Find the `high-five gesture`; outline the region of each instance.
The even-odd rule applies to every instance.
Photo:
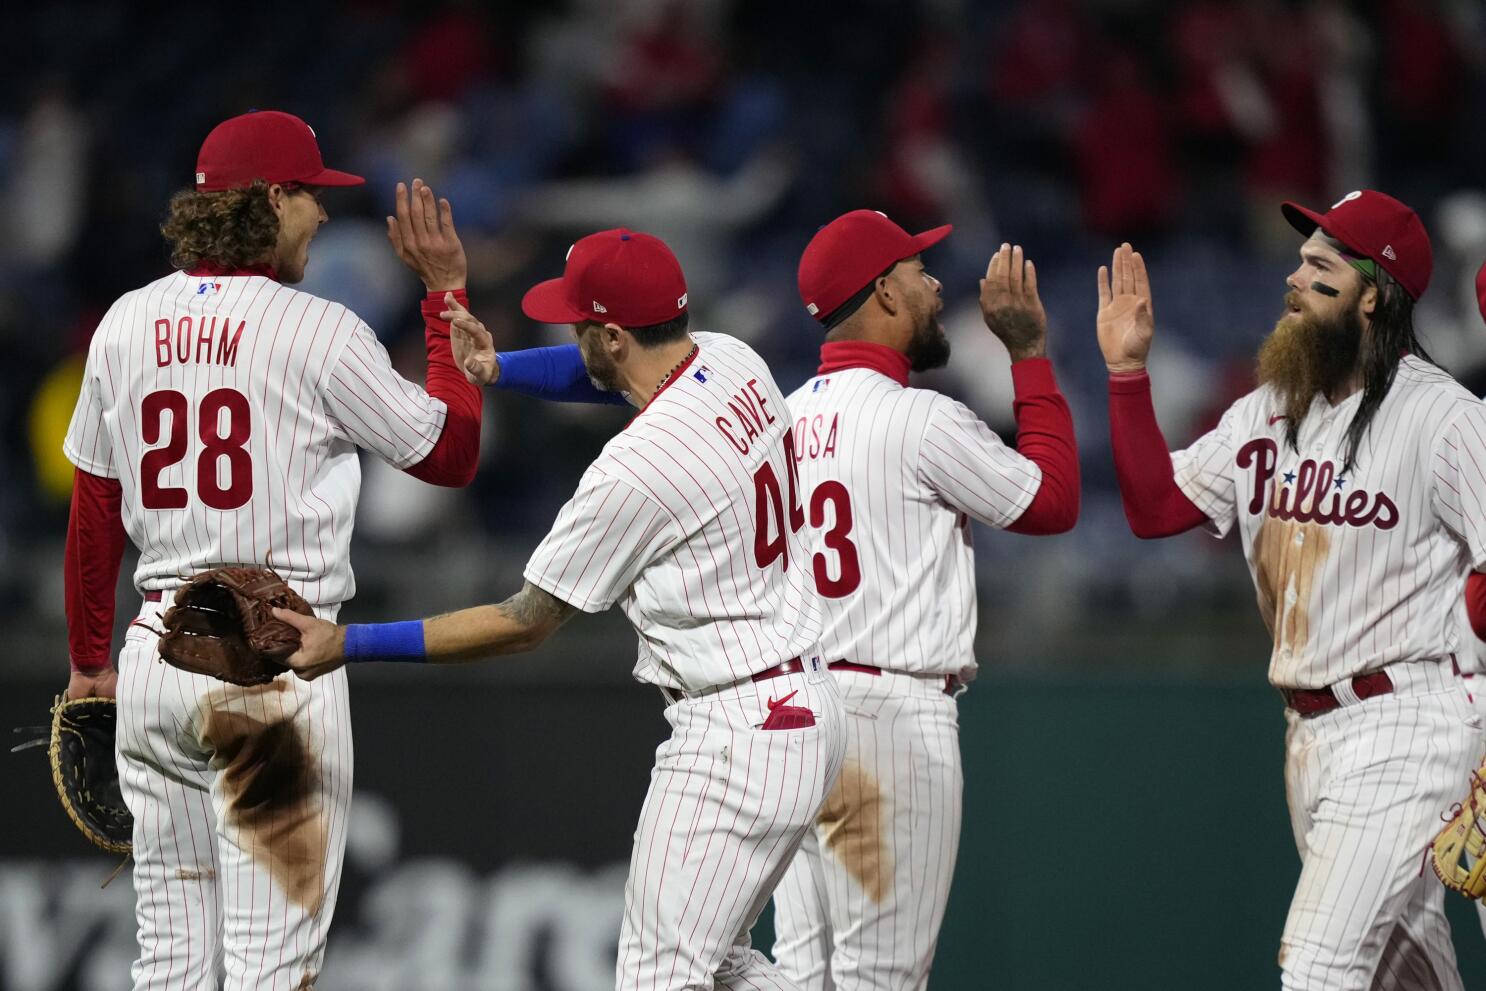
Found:
[[[980,305],[986,325],[1005,345],[1013,361],[1046,355],[1046,315],[1038,294],[1035,267],[1031,261],[1025,259],[1021,245],[1003,244],[990,261],[985,277],[980,282]]]
[[[440,314],[441,319],[449,321],[451,330],[450,336],[454,360],[464,373],[470,383],[482,386],[491,384],[499,378],[500,367],[496,357],[492,336],[481,322],[456,300],[453,293],[445,293],[445,303],[448,309]]]
[[[433,192],[422,180],[415,178],[410,189],[401,182],[396,186],[395,216],[387,217],[388,237],[399,258],[420,277],[430,293],[464,288],[467,280],[467,263],[465,253],[454,226],[451,205],[447,199],[435,199]]]
[[[1109,371],[1115,373],[1140,371],[1144,369],[1154,333],[1153,305],[1147,271],[1142,256],[1127,243],[1123,243],[1115,250],[1110,267],[1101,266],[1098,271],[1099,305],[1097,319],[1098,340]]]

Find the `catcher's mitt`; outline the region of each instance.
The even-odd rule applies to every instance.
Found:
[[[162,617],[164,631],[159,640],[159,656],[178,668],[245,686],[263,684],[290,669],[282,662],[300,647],[300,634],[296,629],[272,616],[273,606],[313,615],[308,603],[271,569],[254,567],[224,567],[198,574],[176,591],[173,606]]]
[[[1462,802],[1452,808],[1452,817],[1434,839],[1430,851],[1430,861],[1435,873],[1445,885],[1469,898],[1478,899],[1486,894],[1486,825],[1486,763],[1473,772],[1470,791]]]
[[[13,748],[13,752],[47,744],[55,789],[68,816],[89,841],[108,852],[128,854],[132,849],[133,818],[122,798],[115,758],[116,706],[114,698],[92,697],[70,700],[60,694],[51,709],[51,726],[20,729],[16,732],[36,735]]]

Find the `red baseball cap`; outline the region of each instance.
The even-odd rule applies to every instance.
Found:
[[[1476,276],[1475,284],[1478,298],[1478,305],[1483,318],[1486,319],[1486,263],[1483,263]]]
[[[1323,215],[1290,201],[1282,203],[1283,214],[1296,230],[1309,237],[1318,226],[1353,252],[1374,262],[1392,276],[1415,301],[1427,290],[1432,272],[1432,248],[1424,226],[1414,211],[1396,199],[1373,189],[1349,192]]]
[[[319,186],[351,186],[364,184],[364,177],[325,168],[314,132],[303,120],[286,112],[266,110],[251,112],[223,121],[209,133],[199,151],[195,176],[195,190],[206,192],[248,187],[257,179],[271,183],[291,183]]]
[[[820,229],[805,248],[798,270],[798,288],[807,312],[822,322],[894,264],[912,256],[937,243],[951,232],[952,225],[944,225],[916,235],[910,235],[880,211],[860,209],[842,215]]]
[[[619,228],[588,235],[569,247],[563,277],[538,283],[523,296],[522,309],[527,316],[541,323],[562,324],[595,321],[627,327],[643,327],[668,322],[687,310],[687,289],[681,266],[667,244],[650,234]]]

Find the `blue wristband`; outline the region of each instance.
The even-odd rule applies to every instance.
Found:
[[[347,662],[374,661],[425,662],[426,656],[423,621],[418,620],[379,624],[350,624],[345,629],[344,654]]]
[[[552,401],[624,405],[628,402],[620,393],[601,390],[592,384],[576,344],[503,352],[496,355],[500,373],[494,387]]]

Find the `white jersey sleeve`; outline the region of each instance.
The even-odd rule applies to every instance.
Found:
[[[358,320],[325,381],[323,399],[326,414],[345,439],[378,455],[391,466],[400,470],[420,463],[434,447],[442,431],[447,412],[445,404],[395,372],[387,352],[368,325]]]
[[[554,524],[527,564],[525,579],[574,607],[590,613],[603,612],[625,595],[648,564],[662,554],[676,539],[669,514],[657,503],[626,482],[609,475],[596,466],[587,469],[573,498],[562,508]]]
[[[951,506],[990,526],[1005,528],[1017,520],[1036,496],[1042,481],[1041,467],[1005,444],[980,418],[963,404],[943,396],[936,396],[922,439],[918,469],[921,480]]]
[[[75,466],[92,475],[108,478],[119,478],[119,470],[114,461],[112,444],[105,420],[103,401],[98,380],[99,371],[96,347],[91,346],[85,365],[81,390],[63,445],[64,454]]]
[[[1463,408],[1436,440],[1432,450],[1429,471],[1432,507],[1436,516],[1465,546],[1471,568],[1486,571],[1486,406],[1470,405]]]
[[[1238,496],[1232,470],[1235,447],[1235,428],[1239,407],[1245,400],[1241,400],[1225,412],[1218,425],[1183,450],[1172,452],[1171,457],[1176,484],[1192,503],[1209,518],[1208,528],[1218,536],[1225,536],[1235,523]]]

